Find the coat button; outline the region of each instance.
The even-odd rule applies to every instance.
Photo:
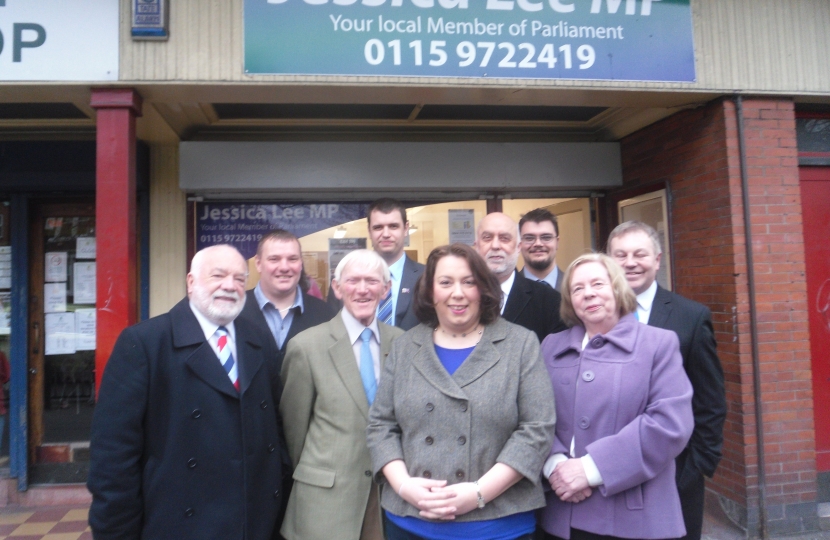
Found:
[[[583,372],[582,377],[583,381],[588,382],[594,381],[595,376],[592,370],[585,370],[587,371]]]
[[[275,450],[275,445],[273,444],[269,444],[268,447],[268,451],[269,453],[273,453]]]
[[[432,445],[434,441],[432,437],[431,436],[427,436],[425,439],[425,443],[428,445]]]
[[[467,404],[462,404],[461,406],[461,410],[462,412],[466,412],[468,409],[468,408]]]
[[[591,340],[591,346],[595,348],[599,348],[603,346],[605,340],[601,337],[597,336]]]
[[[431,403],[427,403],[426,405],[426,409],[428,412],[432,412],[434,409],[434,405]]]
[[[372,476],[372,472],[370,470],[367,470],[363,472],[366,477],[370,477]]]
[[[465,473],[461,470],[457,470],[455,474],[456,478],[458,479],[462,479],[465,477]]]
[[[197,408],[192,411],[191,416],[193,419],[197,419],[201,417],[202,414],[201,410]]]
[[[264,410],[265,409],[267,409],[268,405],[267,401],[263,400],[260,404],[260,408]]]
[[[192,508],[187,508],[184,513],[186,517],[192,517],[195,513],[194,509]]]
[[[463,436],[458,437],[458,441],[459,445],[465,445],[467,440],[465,436],[461,435]]]
[[[588,429],[590,426],[590,421],[587,416],[586,418],[584,416],[580,418],[579,423],[579,427],[582,429]]]
[[[431,476],[431,471],[427,470],[425,470],[422,475],[424,477],[422,478],[430,479],[432,475]]]
[[[277,499],[280,497],[280,492],[281,491],[278,490],[274,491],[273,496],[276,500]]]
[[[195,468],[197,463],[195,458],[190,458],[187,462],[187,466],[192,469]]]

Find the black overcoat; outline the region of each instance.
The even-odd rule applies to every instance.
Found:
[[[281,502],[281,429],[278,410],[281,388],[279,372],[273,367],[277,354],[270,338],[253,325],[235,324],[240,390],[235,390],[190,308],[186,298],[167,313],[126,329],[119,336],[104,373],[93,420],[91,439],[91,459],[88,486],[93,496],[89,519],[95,539],[232,539],[263,540],[272,538]]]

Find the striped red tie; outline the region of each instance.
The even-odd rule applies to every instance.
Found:
[[[236,390],[239,391],[239,386],[237,368],[229,344],[229,335],[227,330],[224,326],[220,326],[216,332],[217,338],[218,357],[226,373],[229,377]]]

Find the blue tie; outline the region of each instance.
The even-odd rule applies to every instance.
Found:
[[[367,397],[369,405],[373,404],[377,388],[377,382],[375,377],[374,362],[370,347],[370,342],[372,335],[371,329],[365,327],[360,336],[362,342],[360,358],[360,372],[362,381]]]
[[[392,296],[392,291],[390,287],[390,290],[386,296],[382,300],[378,309],[378,317],[379,321],[389,325],[393,325]]]

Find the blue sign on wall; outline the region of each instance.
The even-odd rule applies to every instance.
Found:
[[[690,0],[244,0],[245,70],[247,74],[290,74],[611,80],[690,82],[696,81]]]
[[[270,231],[278,228],[287,230],[295,234],[298,238],[338,225],[365,217],[369,205],[364,203],[340,204],[328,203],[308,204],[228,203],[202,202],[196,204],[196,251],[215,244],[229,244],[235,246],[247,260],[254,256],[260,238]]]

